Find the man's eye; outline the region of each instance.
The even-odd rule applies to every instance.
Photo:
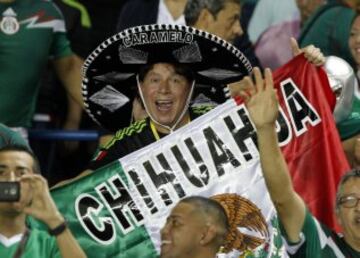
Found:
[[[29,172],[25,169],[20,169],[22,170],[18,170],[16,173],[17,176],[22,176],[27,174]]]
[[[181,84],[183,81],[183,79],[178,77],[173,77],[173,79],[172,77],[170,81],[175,84]]]
[[[181,223],[179,221],[175,220],[173,222],[173,226],[177,227],[181,225]]]
[[[158,83],[159,81],[159,79],[157,78],[151,78],[150,81],[152,83]]]

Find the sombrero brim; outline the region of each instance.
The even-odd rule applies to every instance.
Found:
[[[160,62],[164,62],[187,65],[194,71],[196,83],[195,90],[196,94],[214,94],[222,85],[237,81],[250,73],[252,68],[250,63],[240,50],[217,36],[190,27],[177,25],[160,25],[156,24],[135,27],[125,30],[111,37],[98,46],[86,60],[83,69],[83,94],[86,110],[95,121],[110,131],[115,131],[129,124],[132,107],[132,101],[136,94],[136,82],[135,78],[142,66]]]

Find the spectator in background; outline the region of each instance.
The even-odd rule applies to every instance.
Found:
[[[184,13],[187,26],[188,25],[209,32],[218,36],[233,44],[243,52],[253,66],[261,66],[254,52],[253,46],[250,42],[246,31],[244,31],[240,22],[241,16],[242,0],[227,0],[223,1],[219,0],[189,0],[185,8]]]
[[[187,0],[131,0],[124,4],[122,9],[118,18],[117,26],[116,30],[121,31],[130,27],[141,25],[152,24],[158,23],[159,24],[176,24],[185,25],[185,21],[183,13]]]
[[[324,4],[326,3],[326,0],[296,0],[296,3],[298,8],[300,12],[301,22],[301,27],[315,11]]]
[[[217,201],[203,197],[197,196],[192,196],[183,199],[173,208],[164,226],[161,231],[161,251],[160,258],[191,257],[204,258],[215,257],[221,247],[224,243],[229,229],[229,224],[225,210]]]
[[[355,16],[355,11],[358,0],[330,0],[315,11],[314,15],[311,15],[302,28],[299,39],[300,46],[303,46],[311,44],[315,45],[321,49],[325,56],[334,55],[342,58],[345,60],[354,68],[356,67],[354,60],[351,55],[348,45],[348,39],[350,32],[351,24]]]
[[[41,78],[41,74],[48,59],[51,57],[57,74],[69,94],[75,98],[78,103],[82,103],[81,90],[81,78],[80,71],[82,63],[72,54],[69,43],[66,37],[64,21],[61,14],[54,4],[48,1],[24,0],[0,0],[0,11],[1,15],[0,30],[0,78],[0,121],[8,126],[19,129],[27,138],[27,128],[31,126],[33,116],[39,88],[39,82]]]
[[[360,168],[360,90],[359,86],[360,76],[359,72],[360,66],[360,17],[358,14],[354,19],[351,27],[350,34],[348,42],[350,51],[354,60],[355,60],[357,70],[357,78],[358,82],[355,86],[354,94],[353,99],[353,103],[351,108],[351,112],[348,118],[338,123],[337,124],[338,129],[341,137],[344,149],[350,164],[354,168]]]
[[[46,71],[43,76],[36,109],[36,113],[46,114],[50,117],[50,121],[45,123],[38,122],[33,124],[35,129],[60,129],[69,130],[88,129],[95,124],[87,115],[83,115],[83,110],[81,106],[69,97],[65,90],[61,85],[61,81],[57,77],[49,61]],[[90,141],[66,141],[62,138],[50,141],[39,140],[35,137],[30,143],[40,162],[43,171],[48,171],[47,178],[50,185],[62,180],[76,176],[79,172],[83,170],[97,146],[97,139]],[[89,55],[92,50],[90,45],[91,31],[91,19],[85,7],[78,2],[71,2],[60,0],[53,1],[60,10],[63,15],[68,39],[75,57],[81,65],[85,58]]]
[[[259,0],[256,6],[249,24],[249,29],[248,29],[251,42],[255,45],[255,52],[259,59],[263,67],[268,67],[272,69],[275,69],[287,63],[292,57],[292,51],[289,45],[289,40],[291,37],[298,38],[300,31],[301,25],[309,15],[312,12],[319,6],[324,3],[324,0]]]
[[[216,35],[220,37],[229,42],[233,42],[235,38],[242,35],[243,31],[240,22],[240,10],[241,6],[239,0],[216,1],[198,0],[189,0],[184,11],[186,23],[188,25],[208,32]]]
[[[50,195],[46,180],[40,175],[39,166],[33,153],[23,146],[17,145],[8,145],[0,149],[0,180],[8,182],[16,181],[20,183],[20,197],[19,201],[11,202],[0,202],[0,257],[24,257],[75,258],[87,257],[68,228],[64,219],[58,210]],[[44,223],[49,229],[49,233],[33,228],[28,228],[25,223],[27,216],[31,216],[36,219]]]

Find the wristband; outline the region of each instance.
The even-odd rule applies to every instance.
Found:
[[[52,229],[50,229],[48,230],[49,234],[53,236],[57,236],[64,232],[67,228],[67,222],[65,221],[63,222],[59,225]]]

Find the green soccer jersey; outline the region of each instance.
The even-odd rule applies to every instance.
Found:
[[[55,5],[51,1],[39,0],[16,0],[11,3],[0,3],[0,122],[12,127],[26,127],[30,126],[34,112],[42,70],[50,57],[57,58],[63,57],[71,54],[69,42],[66,37],[64,21],[62,15]]]
[[[348,118],[341,122],[337,124],[337,127],[339,131],[341,139],[346,140],[360,133],[360,97],[355,96],[355,98],[353,104],[351,113]]]
[[[48,233],[44,231],[40,231],[36,229],[31,229],[30,236],[26,245],[25,250],[21,258],[56,258],[61,257],[60,251],[57,246],[56,239],[48,235]],[[18,247],[19,242],[9,245],[11,246],[7,246],[0,241],[0,257],[4,258],[7,257],[13,257]]]
[[[305,219],[301,234],[300,236],[301,240],[299,243],[291,244],[287,243],[286,248],[291,258],[360,258],[360,252],[358,252],[353,249],[346,243],[342,237],[331,230],[326,226],[320,223],[317,219],[313,217],[311,213],[307,209]],[[281,232],[285,232],[283,228]]]

